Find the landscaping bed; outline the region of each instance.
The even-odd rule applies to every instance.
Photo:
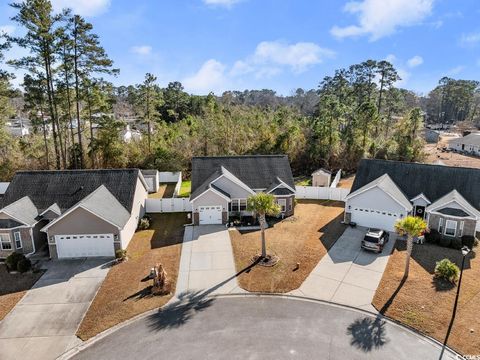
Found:
[[[300,200],[295,208],[295,215],[278,222],[266,230],[267,253],[278,256],[280,260],[274,267],[255,266],[249,270],[239,275],[237,279],[241,288],[253,292],[264,292],[285,293],[298,288],[328,250],[342,234],[346,226],[342,224],[344,206],[343,202],[304,200]],[[260,231],[242,233],[233,229],[229,232],[234,254],[236,270],[240,272],[252,264],[252,258],[260,253],[261,247]],[[295,268],[299,262],[299,269]]]
[[[151,214],[151,229],[136,232],[127,249],[128,261],[119,264],[112,267],[92,303],[79,328],[77,334],[82,340],[86,340],[111,327],[146,311],[163,306],[172,297],[175,290],[179,266],[184,229],[184,225],[188,222],[186,213],[169,213],[167,214]],[[158,263],[162,263],[167,273],[167,281],[171,289],[171,293],[163,296],[152,296],[150,292],[152,281],[147,279],[150,269]]]
[[[390,259],[372,303],[375,308],[389,317],[414,328],[434,338],[443,343],[445,339],[452,314],[457,288],[443,281],[435,280],[433,276],[436,262],[446,258],[461,266],[462,256],[460,251],[430,244],[414,245],[410,267],[410,273],[406,282],[399,288],[403,276],[405,263],[405,242],[397,242],[396,247]],[[447,344],[462,354],[478,354],[480,347],[480,281],[480,258],[471,252],[465,264],[456,318]]]
[[[8,273],[5,263],[0,263],[0,321],[7,315],[22,298],[25,294],[36,282],[43,274],[43,271],[22,273]]]

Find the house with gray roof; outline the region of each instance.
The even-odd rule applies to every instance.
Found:
[[[449,141],[448,145],[448,149],[459,152],[473,155],[480,156],[480,133],[471,133],[466,136],[460,138],[456,138]]]
[[[394,231],[394,226],[396,221],[409,215],[419,216],[425,219],[430,229],[437,229],[443,236],[460,238],[465,235],[473,236],[480,228],[480,169],[455,167],[448,166],[369,159],[363,159],[360,163],[350,194],[346,197],[345,210],[345,223],[353,222],[362,226]]]
[[[295,186],[289,161],[287,155],[248,155],[244,156],[196,157],[192,158],[192,185],[190,201],[192,205],[193,220],[196,225],[213,224],[226,224],[230,216],[252,216],[247,210],[247,200],[250,195],[262,192],[274,195],[277,203],[280,205],[283,216],[289,216],[294,214]]]
[[[105,170],[24,171],[17,172],[0,201],[0,258],[4,258],[14,251],[29,255],[46,248],[51,258],[64,258],[102,256],[114,256],[116,250],[126,248],[136,229],[139,220],[144,214],[144,206],[147,195],[147,185],[139,169],[109,169]]]

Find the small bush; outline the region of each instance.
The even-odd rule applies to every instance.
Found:
[[[22,254],[15,252],[14,252],[8,256],[5,260],[6,265],[9,270],[11,271],[15,271],[17,270],[18,262],[26,258],[25,257],[23,254]]]
[[[448,259],[444,259],[436,263],[435,270],[435,276],[449,281],[452,283],[456,283],[459,277],[460,271],[459,267]]]
[[[450,247],[451,245],[452,239],[448,237],[444,237],[446,236],[440,238],[439,245],[445,247]]]
[[[435,229],[431,229],[429,232],[425,233],[425,239],[428,243],[437,244],[439,243],[441,238],[441,234]]]
[[[476,240],[474,236],[465,235],[461,237],[462,245],[467,247],[472,250],[476,243]]]
[[[145,216],[141,219],[140,220],[137,229],[140,230],[146,230],[150,228],[150,217],[146,216]]]
[[[116,259],[123,260],[127,257],[127,251],[123,249],[119,249],[115,251],[115,255]]]
[[[450,240],[452,241],[451,242],[450,247],[454,249],[459,250],[461,249],[463,245],[462,244],[462,239],[460,238],[454,238]]]
[[[19,259],[17,266],[17,271],[24,273],[30,270],[31,268],[31,261],[29,260],[30,259],[24,258],[20,260]]]

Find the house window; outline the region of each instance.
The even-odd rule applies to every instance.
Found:
[[[445,230],[445,235],[451,236],[455,236],[456,234],[457,222],[452,220],[448,220],[446,221]]]
[[[238,212],[239,210],[239,200],[237,199],[232,199],[230,206],[231,206],[231,211],[234,212]]]
[[[239,207],[240,211],[246,211],[247,207],[247,200],[245,199],[240,199],[239,202]]]
[[[286,210],[286,199],[278,199],[277,202],[278,204],[281,208],[281,212],[285,212]]]
[[[22,244],[21,233],[19,232],[14,232],[15,245],[16,249],[20,249],[22,248]]]
[[[443,231],[443,218],[441,218],[440,217],[438,226],[438,230],[441,234]]]
[[[0,248],[3,250],[10,250],[12,249],[12,245],[9,234],[0,234]]]

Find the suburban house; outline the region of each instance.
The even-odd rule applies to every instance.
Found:
[[[106,170],[25,171],[17,172],[0,201],[0,258],[4,258],[14,251],[30,255],[48,246],[48,251],[51,258],[63,258],[101,256],[114,256],[115,250],[126,248],[136,229],[139,220],[144,214],[145,199],[147,198],[147,186],[143,177],[138,169],[114,169]]]
[[[329,171],[325,169],[321,168],[312,173],[312,186],[317,187],[329,187],[331,183],[331,179],[332,173]]]
[[[393,161],[363,159],[360,163],[350,194],[346,197],[345,208],[345,223],[353,222],[361,226],[377,228],[393,231],[395,222],[408,215],[413,215],[425,218],[430,229],[435,229],[445,236],[458,237],[465,235],[474,235],[480,228],[480,169],[466,168]]]
[[[453,139],[449,141],[448,148],[454,151],[475,155],[480,156],[480,133],[472,133],[468,135],[460,138]]]
[[[252,216],[247,210],[247,199],[250,195],[261,192],[275,195],[277,203],[281,206],[282,216],[289,216],[294,214],[295,186],[289,162],[287,155],[253,155],[249,156],[197,157],[192,158],[192,184],[190,201],[192,205],[193,220],[196,225],[211,224],[226,224],[230,216]]]

